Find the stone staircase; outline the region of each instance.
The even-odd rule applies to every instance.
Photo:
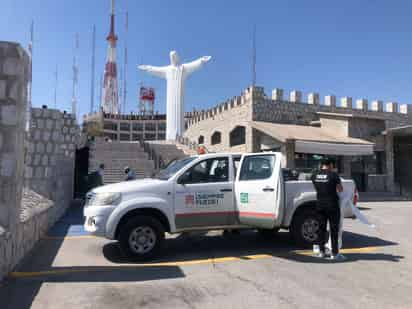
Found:
[[[183,158],[191,155],[195,155],[196,153],[195,151],[184,145],[174,141],[170,141],[166,140],[167,141],[149,141],[145,142],[144,147],[145,151],[149,154],[149,158],[153,160],[155,165],[155,169],[159,170],[170,162],[174,160]]]
[[[124,166],[129,166],[136,174],[137,178],[151,177],[154,172],[154,162],[149,159],[148,155],[140,144],[139,142],[119,142],[117,141],[107,142],[103,140],[96,140],[91,147],[90,152],[89,173],[95,171],[102,162],[105,166],[104,177],[104,184],[114,183],[123,181],[125,177],[124,170]]]

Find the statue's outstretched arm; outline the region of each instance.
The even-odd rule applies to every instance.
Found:
[[[194,72],[202,67],[206,62],[210,61],[211,57],[209,56],[204,56],[194,61],[187,63],[183,64],[184,69],[186,74],[188,75]]]
[[[167,67],[161,67],[146,65],[139,65],[138,67],[140,70],[145,71],[152,75],[157,76],[155,77],[165,78],[166,76]]]

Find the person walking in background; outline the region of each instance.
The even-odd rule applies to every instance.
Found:
[[[100,164],[98,169],[97,171],[98,177],[97,182],[97,186],[102,186],[104,183],[104,172],[105,166],[104,164]]]
[[[343,191],[343,189],[339,175],[333,171],[334,163],[332,160],[324,160],[321,165],[321,170],[312,176],[312,181],[315,187],[317,194],[317,208],[318,212],[322,217],[320,229],[319,246],[319,250],[318,257],[325,257],[325,245],[327,241],[327,222],[329,222],[331,234],[332,250],[330,258],[333,260],[344,260],[345,258],[343,255],[339,254],[339,246],[338,242],[339,236],[339,229],[341,213],[338,193]]]
[[[126,173],[125,181],[129,181],[137,179],[136,178],[136,176],[133,170],[131,170],[127,165],[124,169],[125,175]]]

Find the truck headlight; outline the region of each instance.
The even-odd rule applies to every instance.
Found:
[[[121,201],[121,194],[119,193],[96,193],[98,194],[93,194],[89,200],[88,201],[87,206],[93,206],[118,205]]]

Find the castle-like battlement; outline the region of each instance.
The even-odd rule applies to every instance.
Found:
[[[396,102],[384,102],[380,100],[374,100],[370,104],[367,98],[361,98],[354,101],[352,97],[345,96],[340,98],[339,105],[336,95],[326,95],[322,103],[318,92],[312,92],[307,95],[307,102],[303,101],[302,91],[298,90],[292,90],[289,94],[288,100],[284,98],[284,90],[280,88],[273,89],[271,99],[266,95],[263,87],[249,87],[244,90],[240,96],[236,96],[207,110],[195,111],[190,114],[190,118],[188,122],[189,127],[203,120],[215,117],[220,114],[229,112],[233,109],[246,104],[251,104],[253,112],[252,120],[259,120],[287,122],[288,121],[294,122],[292,118],[285,116],[285,113],[295,114],[298,113],[305,113],[328,112],[350,114],[357,116],[377,118],[394,122],[399,121],[412,124],[412,105],[406,104],[399,104]],[[275,115],[270,116],[271,111],[282,110],[284,114],[283,116]],[[266,105],[266,109],[259,109],[252,106],[262,104],[263,101]],[[259,113],[262,115],[255,115]],[[302,125],[303,123],[298,121]]]

